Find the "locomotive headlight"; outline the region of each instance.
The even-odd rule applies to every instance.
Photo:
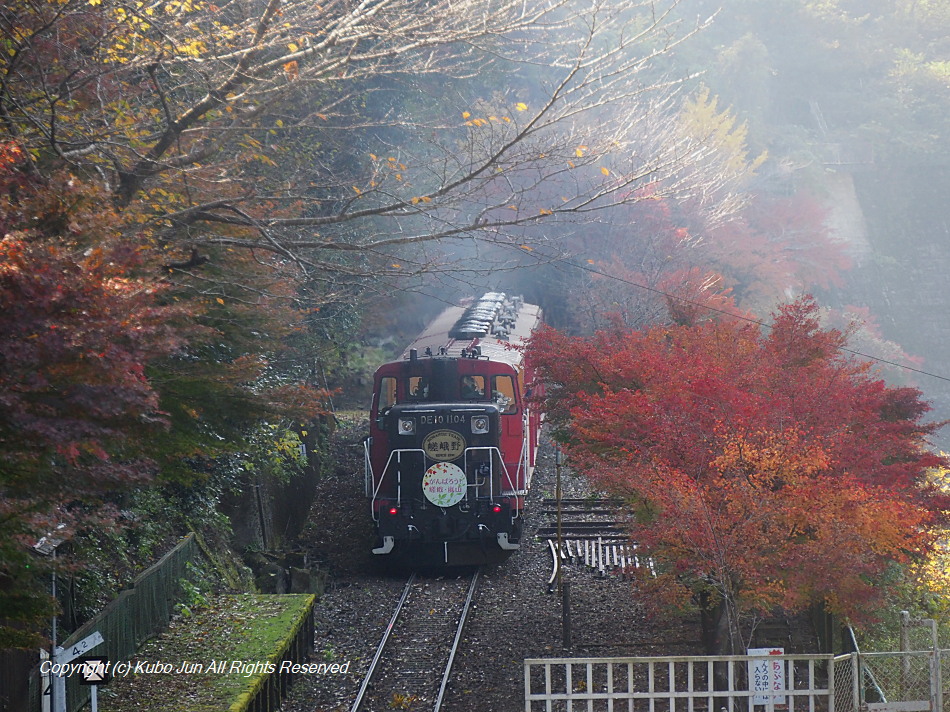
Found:
[[[486,416],[474,416],[471,420],[471,427],[473,434],[485,434],[489,432],[489,418]]]
[[[415,432],[415,421],[411,418],[399,418],[398,423],[398,435],[413,435]]]

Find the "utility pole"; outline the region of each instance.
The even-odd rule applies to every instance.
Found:
[[[51,594],[54,602],[58,600],[57,593],[56,548],[65,541],[53,533],[49,532],[38,541],[32,548],[41,555],[52,557],[52,575]],[[59,675],[51,675],[49,688],[51,712],[66,712],[65,695],[66,695],[65,676]],[[57,635],[58,619],[55,613],[52,618],[50,660],[55,670],[61,651],[58,646]],[[61,524],[56,527],[56,533],[65,528],[65,524]]]
[[[555,456],[556,478],[556,494],[557,512],[556,516],[557,526],[557,549],[556,554],[558,590],[561,596],[562,610],[562,644],[565,649],[571,649],[572,643],[570,589],[570,581],[562,581],[561,553],[563,544],[562,529],[562,470],[563,458],[561,448],[556,445]]]

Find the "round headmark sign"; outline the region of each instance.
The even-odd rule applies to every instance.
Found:
[[[450,507],[461,501],[465,496],[467,481],[465,474],[459,466],[446,462],[439,462],[429,467],[424,474],[422,482],[422,489],[425,496],[430,502],[439,507]]]
[[[465,439],[457,432],[445,429],[431,432],[423,439],[422,448],[430,459],[438,461],[448,461],[456,459],[463,455],[466,445]]]

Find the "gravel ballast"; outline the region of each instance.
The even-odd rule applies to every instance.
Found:
[[[534,477],[522,548],[504,563],[485,570],[455,663],[452,681],[443,709],[453,712],[516,712],[524,709],[524,658],[542,657],[698,654],[698,626],[650,621],[633,594],[630,582],[617,574],[599,578],[596,572],[579,565],[565,566],[562,580],[570,582],[572,648],[564,648],[561,597],[548,589],[552,560],[547,542],[532,535],[538,527],[551,523],[539,513],[541,499],[555,495],[555,467],[551,448],[544,448]],[[323,712],[329,710],[349,710],[408,575],[380,573],[370,549],[373,543],[368,504],[363,494],[362,448],[358,426],[337,433],[337,471],[322,481],[303,545],[315,561],[323,562],[330,574],[328,589],[316,604],[315,655],[330,662],[349,663],[347,674],[300,677],[283,709],[292,712]],[[562,471],[564,497],[582,497],[590,494],[583,481]]]

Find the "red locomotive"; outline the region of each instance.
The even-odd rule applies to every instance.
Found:
[[[373,554],[388,555],[414,564],[465,565],[502,561],[520,546],[524,505],[535,463],[541,418],[525,401],[533,377],[518,346],[540,323],[540,308],[495,292],[444,311],[409,345],[401,360],[383,364],[375,373],[370,432],[366,445],[366,488],[379,540]]]

